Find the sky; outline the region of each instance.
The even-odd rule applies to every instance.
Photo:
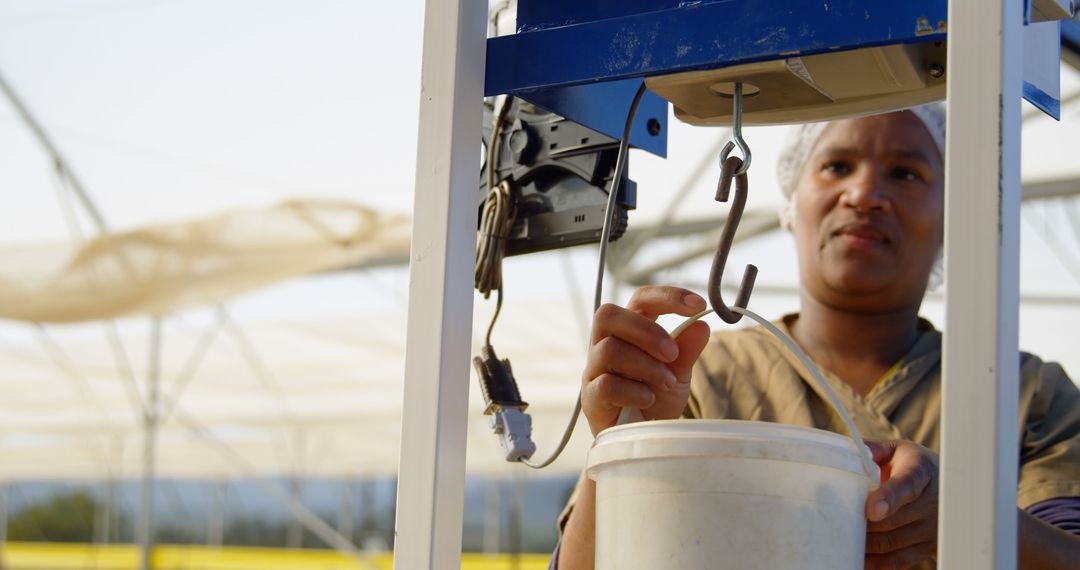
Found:
[[[406,213],[411,209],[417,119],[422,3],[417,0],[398,2],[375,18],[368,3],[351,1],[153,0],[26,1],[0,1],[0,70],[68,158],[113,227],[120,228],[214,212],[232,204],[267,203],[295,195],[345,197],[382,209]],[[5,208],[0,224],[4,240],[37,240],[64,236],[47,159],[5,102],[0,108],[0,183],[18,197],[18,212]]]

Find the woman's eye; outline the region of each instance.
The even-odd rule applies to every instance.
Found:
[[[920,175],[911,169],[905,168],[897,168],[892,171],[892,177],[897,180],[908,182],[914,182],[919,181],[922,179]]]
[[[851,173],[851,166],[845,162],[833,161],[824,164],[821,171],[836,175],[841,175]]]

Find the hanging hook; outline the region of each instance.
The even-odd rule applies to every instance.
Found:
[[[748,178],[745,172],[745,164],[740,158],[732,156],[725,159],[722,167],[720,180],[715,199],[721,203],[728,200],[731,183],[735,179],[735,196],[730,210],[723,227],[711,270],[708,285],[709,300],[716,313],[727,323],[734,324],[742,318],[741,314],[736,313],[723,301],[721,291],[721,280],[731,246],[744,209],[747,197]],[[748,264],[744,271],[742,280],[734,306],[745,309],[752,291],[758,270],[754,265]]]
[[[735,82],[733,96],[732,127],[732,136],[733,140],[728,142],[722,150],[719,161],[722,168],[729,157],[733,149],[737,146],[742,154],[742,165],[736,175],[745,175],[752,161],[752,153],[742,134],[743,94],[743,86],[742,82]]]

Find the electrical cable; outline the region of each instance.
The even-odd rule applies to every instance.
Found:
[[[482,209],[476,254],[474,278],[474,286],[485,298],[489,298],[492,291],[502,289],[502,263],[509,234],[514,216],[510,183],[504,180],[488,192]]]
[[[502,261],[505,255],[506,244],[516,213],[513,201],[512,190],[508,179],[496,184],[496,162],[498,155],[498,143],[503,126],[513,105],[513,96],[506,96],[494,119],[491,137],[487,150],[488,192],[481,215],[475,266],[474,281],[475,288],[488,300],[492,290],[497,291],[496,307],[485,336],[485,344],[490,346],[492,332],[501,310],[503,300],[502,277]]]
[[[600,308],[607,251],[610,237],[612,220],[619,187],[626,164],[631,130],[637,109],[646,89],[643,81],[631,102],[618,150],[618,155],[608,194],[600,242],[598,272],[594,300],[593,313]],[[581,412],[581,396],[579,391],[573,412],[559,444],[552,454],[543,462],[534,462],[526,458],[520,459],[522,463],[534,469],[540,469],[549,465],[559,457],[567,445],[572,435]],[[589,341],[591,345],[592,332],[590,329]]]

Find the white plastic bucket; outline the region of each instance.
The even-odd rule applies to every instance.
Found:
[[[602,431],[588,457],[587,475],[596,481],[596,568],[603,570],[703,569],[707,568],[781,570],[789,569],[826,570],[862,569],[864,564],[865,529],[864,504],[872,483],[850,438],[822,430],[764,422],[716,420],[673,420],[635,423]]]

